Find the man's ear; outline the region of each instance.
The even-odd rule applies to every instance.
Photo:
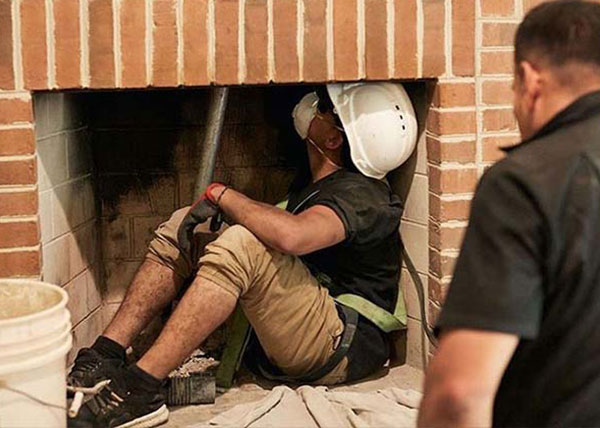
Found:
[[[519,67],[518,71],[521,85],[522,96],[524,96],[527,103],[531,109],[540,95],[542,87],[541,74],[533,64],[527,61],[523,61],[517,66]]]

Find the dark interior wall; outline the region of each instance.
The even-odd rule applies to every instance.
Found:
[[[120,301],[135,271],[143,259],[154,229],[176,209],[190,204],[194,200],[193,189],[199,166],[199,149],[205,132],[209,90],[187,90],[91,93],[86,96],[89,109],[91,141],[97,181],[97,195],[101,208],[101,229],[107,293],[106,303],[116,305]],[[304,145],[294,133],[291,117],[292,108],[308,87],[282,87],[231,88],[215,172],[215,180],[229,184],[254,199],[274,203],[283,199],[297,168],[305,158]]]

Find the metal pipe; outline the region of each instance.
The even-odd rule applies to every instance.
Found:
[[[215,87],[211,89],[206,132],[202,145],[198,149],[200,152],[200,165],[194,189],[194,197],[197,198],[201,196],[208,185],[212,182],[213,178],[218,148],[222,131],[229,90],[227,87]]]

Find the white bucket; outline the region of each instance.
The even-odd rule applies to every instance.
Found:
[[[66,306],[69,295],[59,287],[38,281],[0,279],[0,428],[13,427],[64,427],[66,423],[66,356],[72,344],[70,316]]]

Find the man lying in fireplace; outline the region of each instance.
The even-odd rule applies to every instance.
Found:
[[[164,379],[188,357],[240,304],[254,330],[265,357],[260,365],[273,377],[289,381],[327,385],[360,379],[380,369],[390,356],[386,332],[394,328],[397,298],[401,258],[401,242],[398,230],[403,207],[385,180],[386,173],[402,164],[412,153],[416,140],[416,121],[410,100],[401,85],[389,83],[329,85],[304,97],[293,111],[295,128],[307,146],[312,181],[301,191],[290,194],[285,210],[256,201],[224,185],[213,183],[193,206],[176,211],[169,220],[158,227],[145,260],[134,277],[118,313],[92,347],[80,350],[68,379],[70,387],[92,387],[104,381],[105,386],[85,403],[76,417],[69,420],[69,426],[155,426],[167,420],[168,412],[161,388]],[[156,341],[135,365],[125,366],[125,350],[152,319],[176,297],[184,283],[191,283]],[[234,224],[205,246],[201,245],[202,234],[194,232],[195,226],[212,218],[220,212]],[[344,294],[347,299],[333,299]]]

